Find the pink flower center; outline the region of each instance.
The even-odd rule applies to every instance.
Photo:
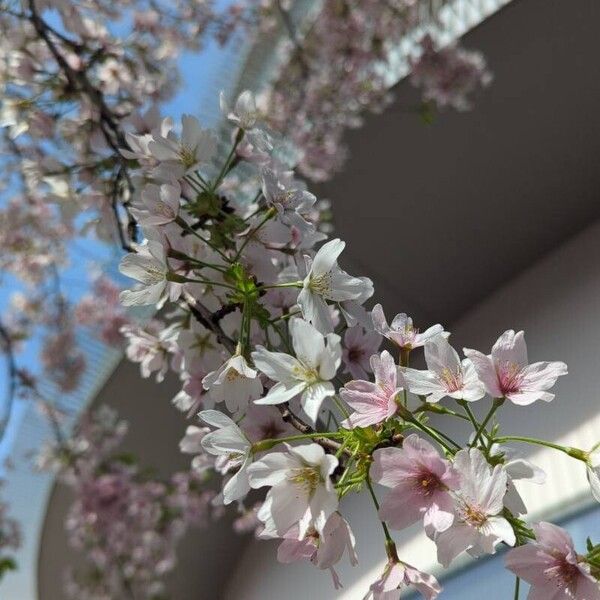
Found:
[[[576,565],[566,560],[565,555],[557,555],[555,565],[545,570],[545,575],[550,582],[560,589],[571,588],[574,586],[580,572]]]
[[[522,369],[519,364],[506,361],[502,362],[497,362],[495,366],[499,384],[501,390],[504,395],[511,393],[515,393],[520,391],[523,381]]]
[[[445,489],[444,485],[435,474],[427,470],[422,470],[412,478],[416,493],[422,496],[431,496],[436,490]]]
[[[360,362],[364,356],[365,353],[363,349],[359,347],[353,347],[348,350],[348,361],[351,362]]]

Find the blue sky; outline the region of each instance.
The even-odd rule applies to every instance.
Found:
[[[179,61],[182,83],[177,93],[162,109],[163,116],[171,116],[177,124],[182,114],[192,114],[202,118],[204,126],[214,126],[219,115],[218,84],[228,72],[233,72],[235,58],[229,47],[222,48],[214,40],[209,40],[200,53],[186,52],[181,55]],[[121,254],[120,249],[116,249],[90,238],[81,238],[74,241],[69,247],[70,261],[69,267],[62,273],[62,289],[71,302],[75,302],[88,291],[91,269],[114,270]],[[9,454],[15,438],[18,434],[19,424],[24,413],[24,405],[18,401],[14,405],[8,430],[0,443],[0,462]],[[18,356],[19,365],[34,372],[38,371],[41,335],[37,335],[21,347]],[[3,274],[0,284],[0,313],[5,313],[11,294],[18,290],[26,290],[17,279],[7,274]],[[6,366],[3,359],[0,368],[0,419],[5,414],[8,389],[8,380]],[[0,194],[0,206],[4,205],[14,190],[10,187]],[[54,27],[59,27],[59,19],[50,18]],[[230,1],[219,3],[225,7]]]

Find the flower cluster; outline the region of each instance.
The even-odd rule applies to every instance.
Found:
[[[436,22],[435,4],[408,0],[343,0],[323,3],[323,8],[310,24],[296,23],[293,11],[285,11],[277,0],[279,16],[290,35],[280,73],[260,100],[270,123],[294,143],[300,153],[298,171],[315,182],[328,179],[343,166],[348,153],[342,139],[345,129],[360,127],[366,112],[381,112],[393,99],[390,89],[389,71],[398,60],[406,38]],[[412,70],[411,82],[421,89],[428,111],[449,106],[458,110],[466,110],[471,106],[472,97],[479,87],[487,85],[491,78],[481,53],[464,50],[455,44],[444,48],[438,48],[431,33],[427,33],[421,38],[418,57],[411,54],[404,56]]]
[[[90,1],[85,3],[48,0],[6,1],[0,9],[0,119],[3,174],[0,208],[0,269],[7,276],[1,282],[19,290],[1,324],[11,348],[30,338],[40,345],[44,373],[62,392],[76,389],[86,366],[75,340],[74,329],[80,323],[98,328],[101,340],[113,345],[121,342],[119,329],[126,321],[114,302],[113,286],[105,277],[94,283],[94,299],[86,298],[76,309],[73,305],[76,295],[64,281],[64,272],[82,259],[79,243],[89,247],[90,238],[127,247],[136,235],[136,221],[128,206],[135,186],[127,161],[118,148],[125,145],[125,133],[133,128],[150,131],[158,122],[158,105],[172,95],[179,83],[177,60],[182,51],[199,51],[209,38],[226,44],[251,7],[219,10],[216,2],[187,0]],[[98,262],[93,251],[82,256]],[[112,315],[98,313],[115,306]],[[15,389],[19,380],[13,376]]]
[[[68,512],[66,526],[69,543],[73,548],[82,553],[87,563],[86,569],[80,572],[68,571],[66,591],[71,598],[95,600],[128,596],[154,598],[164,593],[162,577],[176,566],[176,544],[190,526],[202,526],[219,513],[211,506],[215,493],[203,488],[204,479],[195,471],[176,473],[167,482],[146,476],[131,455],[117,452],[127,430],[126,423],[118,419],[115,412],[104,406],[87,416],[73,435],[64,441],[48,446],[41,460],[42,464],[55,470],[74,492],[75,500]]]
[[[506,402],[519,406],[554,400],[553,386],[568,371],[564,362],[530,362],[523,332],[505,331],[487,353],[465,347],[462,358],[450,343],[450,335],[439,323],[420,331],[405,313],[388,322],[382,306],[364,307],[375,291],[369,278],[348,274],[340,264],[345,243],[320,231],[316,199],[275,151],[276,143],[256,118],[253,97],[246,91],[226,114],[235,128],[231,152],[219,163],[211,136],[193,118],[185,117],[177,135],[167,123],[146,137],[131,135],[129,152],[136,152],[144,184],[136,206],[163,217],[144,220],[145,241],[121,261],[121,271],[138,282],[120,295],[124,305],[170,306],[166,322],[153,321],[145,328],[127,329],[130,356],[141,364],[143,376],[175,370],[183,384],[173,404],[201,421],[189,427],[181,443],[182,451],[193,455],[192,467],[200,476],[210,471],[222,475],[221,504],[239,508],[238,530],[256,529],[257,537],[281,540],[277,556],[283,563],[302,559],[331,572],[335,587],[342,585],[334,569],[339,560],[357,561],[352,525],[343,517],[343,499],[347,494],[366,490],[372,497],[383,528],[387,564],[368,594],[375,599],[396,598],[406,586],[415,586],[427,599],[436,597],[441,589],[434,577],[403,561],[391,533],[419,522],[437,547],[437,560],[445,568],[464,551],[474,557],[494,553],[499,545],[518,546],[508,566],[518,574],[527,572],[527,551],[545,542],[525,520],[527,510],[517,486],[543,483],[544,473],[506,446],[514,441],[551,447],[585,463],[594,494],[598,495],[598,450],[590,452],[502,432],[497,413]],[[564,572],[585,578],[582,589],[599,591],[596,546],[584,557],[565,551]],[[467,440],[454,440],[428,414],[469,422],[474,432]],[[241,146],[251,171],[246,186],[234,185]],[[266,490],[260,504],[243,505],[251,490]],[[470,406],[488,401],[488,414],[479,421]],[[426,369],[411,368],[412,356],[423,349]],[[373,483],[390,489],[379,502]],[[170,204],[168,210],[158,210],[159,202]],[[378,353],[382,341],[390,348]]]
[[[479,87],[485,87],[491,83],[492,76],[486,66],[485,60],[479,52],[466,50],[454,44],[439,49],[430,35],[426,35],[420,42],[420,49],[421,53],[418,58],[412,60],[411,81],[415,86],[422,88],[424,100],[432,102],[440,108],[450,107],[460,111],[469,110],[472,106],[472,95]]]
[[[227,114],[248,133],[237,152],[260,162],[271,152],[252,128],[259,112],[281,131],[299,154],[301,171],[317,181],[333,175],[346,153],[340,139],[345,128],[359,125],[364,111],[384,108],[390,97],[384,69],[410,31],[435,19],[435,10],[409,0],[324,2],[317,19],[280,0],[241,0],[224,5],[213,0],[155,0],[74,2],[53,0],[6,0],[0,14],[0,120],[5,178],[0,185],[7,199],[0,203],[0,245],[6,250],[0,258],[1,270],[15,277],[27,300],[15,294],[11,312],[0,324],[15,345],[31,338],[33,347],[39,339],[44,373],[62,392],[76,389],[87,366],[75,340],[74,329],[79,323],[94,327],[103,343],[120,344],[119,328],[129,321],[114,305],[114,295],[106,278],[93,283],[93,295],[78,300],[64,273],[81,260],[80,247],[92,239],[130,250],[139,237],[138,225],[165,225],[172,218],[181,191],[175,187],[147,186],[141,199],[138,180],[132,174],[133,161],[145,157],[152,137],[152,154],[172,167],[181,152],[187,154],[183,170],[209,158],[215,146],[189,125],[181,146],[172,144],[172,123],[160,119],[160,105],[174,94],[179,84],[178,58],[185,51],[199,52],[211,39],[225,45],[235,34],[261,45],[263,36],[284,32],[278,73],[263,90],[260,108],[247,95]],[[468,59],[439,60],[435,77],[426,79],[425,98],[432,99],[430,80],[444,80],[445,93],[464,105],[475,87],[474,76],[455,74]],[[276,194],[282,175],[272,176],[264,169],[265,193]],[[247,257],[263,251],[263,245],[250,239],[245,251]],[[111,313],[101,317],[100,298]],[[295,213],[274,202],[292,220]],[[353,362],[367,364],[366,354]],[[152,256],[152,243],[143,251]]]

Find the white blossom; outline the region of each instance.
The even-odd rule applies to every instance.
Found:
[[[321,446],[315,443],[294,448],[286,444],[286,452],[271,452],[247,468],[251,488],[271,487],[258,514],[259,519],[265,523],[266,531],[281,537],[295,525],[298,525],[298,539],[302,539],[311,526],[321,534],[329,517],[338,508],[338,497],[330,477],[338,464],[337,458],[324,452]]]
[[[300,396],[300,401],[305,412],[312,422],[315,422],[322,403],[325,398],[334,395],[335,389],[331,382],[340,365],[342,353],[339,336],[335,334],[328,334],[324,336],[306,321],[296,318],[290,321],[290,329],[295,357],[284,353],[269,351],[261,346],[257,346],[257,350],[251,354],[256,367],[272,380],[277,382],[269,391],[267,396],[255,402],[257,404],[278,404],[289,401],[296,396]]]
[[[371,280],[365,277],[359,278],[349,275],[338,266],[337,261],[346,244],[338,238],[325,243],[311,260],[309,256],[305,256],[308,272],[303,282],[303,288],[298,297],[298,301],[305,319],[311,323],[320,331],[327,333],[333,331],[333,325],[330,310],[326,301],[339,302],[355,300],[361,297],[363,301],[372,295],[373,289]]]

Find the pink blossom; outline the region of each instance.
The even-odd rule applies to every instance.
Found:
[[[559,376],[567,375],[567,365],[562,362],[540,362],[528,364],[527,350],[523,330],[516,333],[512,330],[508,330],[501,335],[492,348],[491,354],[487,356],[476,350],[464,349],[464,353],[472,362],[479,378],[484,385],[488,393],[494,398],[507,398],[517,405],[528,405],[538,400],[551,401],[555,395],[547,392],[556,382]]]
[[[387,521],[393,529],[402,529],[423,518],[425,527],[432,527],[437,531],[444,531],[452,524],[454,517],[454,504],[451,492],[459,487],[459,474],[449,461],[443,459],[432,445],[415,434],[411,434],[403,442],[402,448],[385,448],[376,450],[373,455],[373,463],[371,467],[371,476],[374,481],[392,489],[382,501],[379,513],[381,519]]]
[[[362,326],[357,325],[348,329],[344,336],[342,357],[346,373],[350,373],[354,379],[367,379],[367,373],[372,371],[370,364],[370,357],[377,352],[381,344],[381,337],[377,332],[365,330]]]
[[[466,359],[461,361],[457,353],[444,336],[439,335],[426,342],[424,348],[425,358],[428,370],[424,371],[408,368],[401,369],[408,388],[415,395],[427,395],[427,401],[433,403],[439,402],[445,396],[461,400],[474,401],[483,397],[485,393],[482,385],[470,360]]]
[[[528,600],[600,600],[600,584],[590,573],[589,567],[576,552],[570,535],[560,527],[547,522],[541,522],[533,527],[537,539],[528,544],[510,550],[505,559],[506,567],[531,585]]]
[[[167,327],[160,321],[154,319],[142,327],[127,325],[122,328],[121,332],[127,341],[126,356],[133,362],[140,363],[142,377],[146,378],[150,376],[152,372],[157,371],[156,378],[158,382],[162,381],[168,369],[170,355],[174,348],[174,343],[177,336],[177,331],[173,326]]]
[[[454,467],[460,474],[460,486],[456,492],[455,517],[450,527],[441,532],[427,532],[434,537],[438,550],[438,560],[445,568],[457,556],[465,550],[474,557],[485,553],[493,554],[497,545],[502,541],[511,546],[515,544],[515,534],[509,522],[502,516],[504,496],[507,490],[508,476],[502,465],[496,465],[493,470],[480,450],[474,448],[459,451],[455,456]]]
[[[347,550],[350,562],[354,567],[358,562],[355,550],[355,539],[348,523],[338,512],[334,512],[327,521],[321,534],[316,529],[311,528],[302,539],[298,539],[298,526],[294,527],[284,534],[283,540],[278,549],[277,556],[279,562],[289,563],[301,560],[308,560],[320,569],[329,569],[333,578],[334,586],[337,590],[342,587],[336,572],[333,568],[341,559]]]
[[[365,600],[399,600],[403,590],[410,586],[415,587],[426,600],[432,600],[438,596],[443,589],[432,575],[425,573],[402,561],[390,559],[383,572],[380,578],[370,586],[370,591]]]
[[[245,434],[250,441],[254,443],[266,439],[273,439],[287,435],[293,435],[296,430],[283,420],[280,412],[274,406],[264,406],[250,405],[240,425]]]
[[[420,40],[421,54],[418,59],[412,61],[411,83],[416,86],[422,88],[424,101],[433,101],[441,108],[449,106],[461,111],[469,110],[472,105],[470,97],[478,88],[487,86],[491,81],[492,77],[486,66],[485,59],[481,53],[473,51],[468,51],[455,44],[451,44],[441,48],[437,48],[432,37],[428,33]]]
[[[413,325],[412,319],[403,313],[396,315],[390,326],[388,324],[381,304],[376,304],[372,311],[372,317],[374,329],[384,337],[390,340],[402,349],[411,350],[422,346],[429,340],[444,332],[442,325],[437,324],[430,327],[421,334]]]
[[[394,415],[397,409],[396,398],[402,388],[399,384],[397,368],[391,355],[387,351],[383,351],[380,356],[374,354],[371,358],[371,367],[375,375],[375,383],[362,380],[351,381],[339,392],[342,399],[355,411],[343,424],[346,428],[363,427],[382,422]]]

